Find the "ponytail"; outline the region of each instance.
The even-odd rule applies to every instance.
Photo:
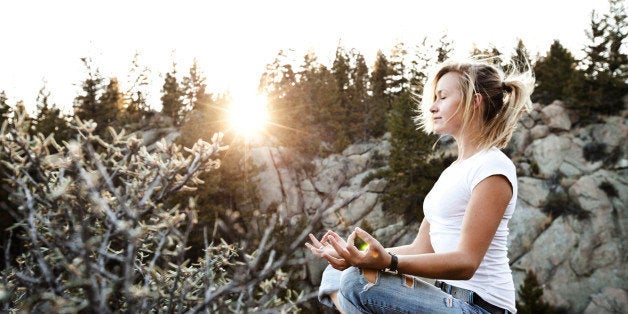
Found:
[[[511,73],[504,78],[502,82],[503,95],[503,105],[497,114],[489,120],[485,120],[482,126],[478,141],[479,145],[483,148],[497,147],[502,148],[506,146],[511,138],[514,131],[521,116],[525,113],[530,112],[532,105],[530,97],[534,87],[534,77],[531,70],[519,73]]]

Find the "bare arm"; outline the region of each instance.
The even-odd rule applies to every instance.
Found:
[[[463,220],[460,241],[456,250],[444,253],[429,253],[406,255],[398,254],[398,270],[403,273],[429,278],[451,279],[464,280],[471,278],[481,263],[496,232],[512,194],[512,187],[506,178],[502,176],[490,176],[478,184],[474,189]],[[330,237],[330,242],[341,257],[351,265],[364,268],[382,269],[390,265],[391,258],[379,242],[363,230],[357,228],[345,241],[340,241],[338,236]],[[366,251],[359,251],[352,245],[357,235],[370,245]],[[419,239],[414,242],[419,247],[423,240]]]
[[[434,253],[434,250],[431,245],[429,233],[430,229],[430,225],[427,219],[423,219],[418,232],[417,236],[411,244],[389,248],[388,247],[387,251],[400,255],[407,255],[427,253]]]

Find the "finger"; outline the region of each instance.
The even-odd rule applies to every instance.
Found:
[[[305,245],[312,253],[313,254],[318,257],[322,257],[321,256],[320,250],[311,245],[312,244],[306,243]]]
[[[317,249],[309,243],[305,243],[305,246],[309,249],[314,253],[314,249],[315,250]]]
[[[356,227],[355,231],[360,238],[365,242],[368,244],[368,250],[372,256],[372,257],[376,258],[380,256],[382,254],[380,254],[383,249],[381,245],[378,240],[377,240],[368,233],[362,229],[358,227]]]
[[[316,239],[316,237],[312,234],[310,232],[309,237],[310,239],[314,245],[314,246],[318,247],[322,246],[321,241],[320,243],[318,239]]]
[[[335,238],[330,238],[330,243],[334,249],[341,257],[347,259],[345,258],[351,257],[348,255],[350,255],[346,248],[339,243],[337,242]]]
[[[366,243],[371,244],[375,241],[378,241],[374,238],[368,233],[362,229],[358,227],[356,227],[354,232],[356,232],[359,237],[366,242]]]
[[[334,232],[333,232],[331,233],[330,234],[330,238],[332,238],[336,240],[336,242],[343,246],[346,245],[346,242],[341,236]]]
[[[324,246],[329,244],[329,237],[331,237],[327,234],[326,234],[321,238],[320,242],[322,246],[323,245]]]
[[[325,245],[329,244],[329,239],[334,238],[338,238],[338,236],[334,231],[330,230],[328,230],[322,238],[320,242],[323,244],[321,245]]]
[[[347,268],[348,263],[344,259],[340,258],[336,258],[330,255],[326,254],[323,255],[323,256],[332,266],[333,267],[337,269],[344,268],[342,267]]]
[[[355,239],[357,235],[357,234],[354,230],[349,236],[347,240],[347,249],[351,255],[360,256],[364,253],[360,252],[356,246],[355,248]]]
[[[326,238],[327,236],[327,239],[333,238],[337,240],[342,238],[339,235],[333,231],[329,230],[325,235]]]
[[[356,232],[354,230],[349,236],[347,239],[347,246],[354,246],[356,236]]]

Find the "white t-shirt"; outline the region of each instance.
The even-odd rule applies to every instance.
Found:
[[[507,253],[508,221],[512,216],[516,206],[517,194],[517,182],[515,166],[508,157],[495,147],[478,153],[464,160],[455,162],[444,170],[432,189],[425,198],[423,206],[425,217],[430,224],[430,237],[432,246],[436,253],[453,251],[457,248],[460,238],[463,218],[474,187],[483,180],[492,175],[502,175],[508,179],[513,189],[513,195],[507,207],[494,237],[482,262],[472,278],[468,280],[442,280],[449,284],[474,291],[485,301],[516,313],[515,302],[515,291]]]

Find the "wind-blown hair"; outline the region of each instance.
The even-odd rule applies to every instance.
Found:
[[[447,60],[436,67],[434,72],[428,79],[419,108],[419,115],[414,119],[421,129],[428,133],[433,133],[433,123],[430,109],[436,98],[436,86],[439,79],[449,72],[457,72],[459,79],[459,86],[462,93],[462,99],[456,114],[462,113],[462,132],[468,130],[472,121],[483,121],[478,127],[479,133],[475,141],[480,149],[484,150],[493,147],[502,148],[506,146],[511,137],[522,114],[529,111],[532,105],[530,97],[534,87],[535,80],[531,70],[517,72],[514,68],[506,75],[502,69],[486,61],[472,60],[459,61]],[[473,101],[475,94],[480,94],[482,98],[482,103],[479,110],[474,110]]]

